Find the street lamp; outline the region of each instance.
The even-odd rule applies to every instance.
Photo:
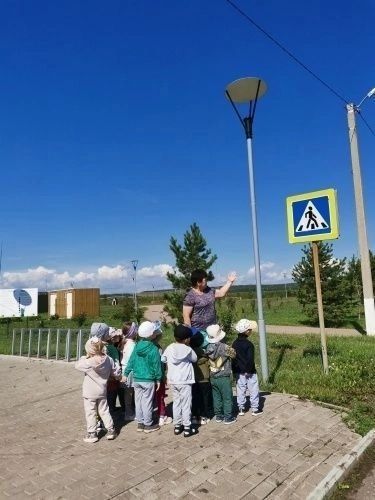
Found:
[[[136,317],[137,317],[138,308],[137,299],[137,289],[136,274],[138,262],[138,260],[132,260],[131,262],[133,267],[134,273],[133,279],[134,285],[134,305]]]
[[[365,213],[363,197],[361,173],[358,144],[357,130],[356,125],[355,114],[361,111],[359,109],[364,100],[375,96],[375,87],[361,100],[358,106],[352,103],[347,104],[347,117],[349,129],[349,137],[351,156],[355,201],[357,224],[361,269],[365,319],[365,328],[368,335],[375,335],[375,310],[372,278],[368,243],[366,227]]]
[[[260,347],[260,353],[262,376],[265,383],[268,379],[268,368],[266,338],[265,324],[263,314],[263,307],[261,281],[257,223],[254,178],[252,148],[253,124],[256,107],[258,99],[264,95],[267,89],[266,83],[259,78],[246,77],[236,80],[228,85],[225,92],[230,102],[244,129],[247,143],[250,196],[252,225],[253,246],[254,254],[257,302],[258,314],[258,324]],[[249,104],[249,111],[246,117],[242,118],[235,104]]]

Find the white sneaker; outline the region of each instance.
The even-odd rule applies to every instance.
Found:
[[[240,416],[244,416],[245,414],[244,408],[239,408],[239,410],[238,415]]]
[[[209,423],[210,419],[205,417],[201,417],[200,420],[200,425],[205,425]]]
[[[165,416],[161,416],[159,419],[159,426],[167,425],[171,423],[172,423],[173,419],[171,417]]]
[[[87,434],[83,440],[87,443],[94,443],[98,441],[98,438],[96,432],[90,432],[92,433],[87,433]]]

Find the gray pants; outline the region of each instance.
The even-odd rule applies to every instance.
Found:
[[[101,418],[105,427],[108,431],[114,431],[114,426],[113,421],[109,411],[108,403],[106,398],[95,400],[84,398],[83,397],[85,415],[86,419],[88,433],[96,433],[97,417],[97,413]]]
[[[257,410],[259,406],[259,388],[257,374],[238,374],[236,389],[237,393],[237,403],[239,408],[244,408],[246,403],[246,391],[249,390],[250,400],[250,405],[252,410]]]
[[[153,403],[155,391],[155,382],[134,382],[135,400],[135,405],[136,419],[139,424],[144,424],[145,426],[149,426],[153,424]]]
[[[192,390],[191,385],[172,385],[173,403],[173,422],[175,426],[181,424],[185,427],[190,427],[191,423],[191,414],[192,394]]]

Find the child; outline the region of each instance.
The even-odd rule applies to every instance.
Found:
[[[169,345],[165,350],[161,358],[162,362],[167,363],[168,370],[167,374],[168,384],[171,386],[173,395],[173,411],[174,433],[177,436],[183,432],[185,438],[192,435],[197,431],[191,425],[192,385],[195,383],[193,365],[197,360],[197,356],[188,344],[192,333],[189,327],[179,324],[174,328],[174,337],[176,342]]]
[[[90,337],[86,343],[85,348],[87,355],[80,358],[75,365],[76,369],[85,373],[82,392],[87,426],[87,434],[83,441],[89,443],[93,443],[98,441],[96,430],[97,420],[97,411],[104,422],[107,432],[107,439],[111,440],[115,439],[116,435],[112,418],[109,411],[106,396],[108,378],[111,376],[117,377],[121,374],[116,370],[112,359],[104,353],[104,343],[97,337]]]
[[[244,416],[246,399],[246,390],[248,390],[250,395],[250,403],[252,415],[256,416],[264,413],[259,407],[259,388],[254,359],[254,344],[247,338],[257,326],[257,322],[246,319],[242,319],[235,324],[235,329],[238,333],[238,337],[234,342],[232,346],[236,352],[236,356],[232,361],[233,372],[236,377],[237,383],[237,402],[240,416]]]
[[[170,424],[172,422],[172,418],[167,415],[165,402],[166,394],[166,387],[165,364],[163,363],[161,364],[162,370],[162,379],[160,383],[160,387],[156,394],[156,401],[155,401],[159,418],[159,426]],[[153,342],[158,349],[160,357],[164,353],[160,344],[161,339],[163,331],[159,330],[156,332],[156,336]]]
[[[136,339],[138,331],[138,327],[136,323],[133,322],[123,323],[122,331],[123,335],[122,361],[121,359],[122,369],[122,373],[124,374],[133,351],[136,344],[135,338]],[[134,398],[133,375],[131,372],[127,378],[127,382],[124,386],[125,414],[125,422],[133,421],[135,418],[135,403]]]
[[[135,396],[135,401],[136,419],[138,422],[138,431],[148,433],[159,430],[159,425],[153,423],[153,405],[156,383],[156,390],[158,390],[162,376],[160,356],[157,348],[152,341],[155,338],[157,330],[161,327],[157,324],[149,321],[145,321],[139,326],[138,335],[140,339],[136,345],[124,372],[123,382],[127,382],[127,378],[132,371]]]
[[[195,424],[205,425],[209,422],[213,415],[212,390],[210,380],[210,373],[208,357],[205,350],[207,346],[207,335],[199,331],[197,333],[193,334],[190,340],[190,346],[193,349],[197,356],[197,362],[193,364],[195,378],[195,382],[192,387],[192,423]]]
[[[125,412],[124,393],[123,387],[120,386],[120,382],[118,378],[110,377],[107,384],[107,400],[110,412],[112,413],[116,411],[116,407],[117,397],[118,397],[122,411]],[[107,353],[112,359],[116,368],[121,371],[120,358],[120,353],[118,347],[122,340],[122,330],[111,327],[110,326],[108,336]]]
[[[232,414],[233,397],[231,379],[232,372],[231,359],[235,357],[235,350],[222,342],[226,334],[218,325],[211,325],[206,328],[209,344],[206,350],[209,359],[210,367],[210,376],[212,388],[215,417],[215,421],[219,423],[223,422],[228,425],[236,422],[236,418]]]

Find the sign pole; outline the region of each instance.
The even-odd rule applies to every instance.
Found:
[[[329,371],[328,362],[325,326],[324,322],[323,305],[321,289],[321,285],[319,263],[319,252],[317,242],[312,242],[313,259],[315,279],[317,300],[318,311],[319,323],[321,338],[321,344],[323,365],[324,373],[328,374]]]

